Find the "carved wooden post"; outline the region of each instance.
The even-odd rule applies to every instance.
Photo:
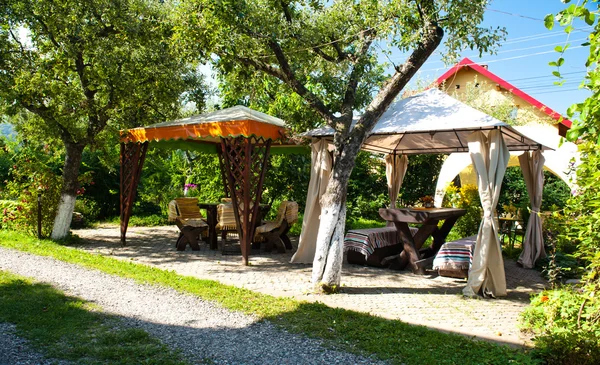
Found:
[[[148,146],[148,142],[142,143],[121,143],[120,172],[120,218],[121,244],[126,245],[126,233],[131,212],[140,177]]]
[[[221,175],[224,189],[225,197],[227,198],[231,197],[230,189],[229,188],[227,174],[226,174],[224,158],[223,148],[221,145],[217,145],[217,152],[218,156]]]
[[[263,182],[270,150],[271,139],[253,137],[221,138],[221,146],[227,179],[234,209],[234,213],[238,229],[242,254],[243,265],[248,265],[248,257],[255,230],[257,217],[259,216],[259,206],[261,198]]]

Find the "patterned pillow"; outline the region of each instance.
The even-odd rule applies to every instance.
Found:
[[[237,224],[235,218],[235,214],[233,209],[233,205],[230,203],[226,203],[217,205],[217,218],[218,222],[217,224],[217,228],[223,230],[233,230],[237,229]]]

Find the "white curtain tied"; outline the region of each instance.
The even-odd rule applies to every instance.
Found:
[[[408,159],[406,155],[389,154],[385,156],[386,168],[386,175],[388,187],[388,191],[390,199],[390,208],[396,208],[396,204],[400,189],[407,169],[408,163]]]
[[[479,194],[483,210],[483,218],[479,228],[472,266],[469,272],[467,285],[463,290],[464,295],[471,297],[480,293],[484,296],[498,297],[506,295],[506,282],[501,247],[498,235],[498,226],[493,217],[493,213],[498,203],[502,181],[504,176],[510,155],[504,141],[500,130],[495,129],[490,131],[487,138],[482,131],[477,131],[468,136],[468,146],[472,161],[477,174]]]
[[[320,224],[321,206],[321,198],[324,194],[329,181],[332,168],[332,160],[331,155],[328,150],[328,141],[321,139],[311,143],[312,156],[311,154],[311,175],[308,190],[302,225],[302,230],[299,239],[299,245],[297,250],[291,259],[290,263],[297,263],[312,264],[315,255],[317,236]]]
[[[541,207],[544,179],[543,170],[545,159],[541,151],[526,152],[518,157],[530,199],[531,210],[531,214],[529,218],[526,232],[523,241],[523,250],[518,260],[519,264],[526,268],[533,268],[537,259],[546,257],[544,246],[542,231],[542,221],[539,212]]]

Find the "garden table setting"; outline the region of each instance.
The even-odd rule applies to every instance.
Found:
[[[214,250],[218,250],[218,237],[216,229],[218,221],[217,216],[217,209],[219,205],[224,203],[210,202],[199,202],[198,205],[199,209],[205,209],[207,214],[206,215],[206,222],[208,226],[208,241],[210,249]],[[260,225],[262,220],[268,213],[272,205],[266,204],[260,204],[256,224]]]
[[[436,208],[414,207],[407,207],[403,208],[385,208],[379,209],[379,213],[382,218],[387,221],[393,223],[398,233],[398,239],[403,249],[392,268],[403,270],[408,266],[413,272],[421,275],[425,274],[425,267],[432,262],[435,255],[440,249],[445,242],[446,237],[458,219],[462,216],[466,214],[466,210],[454,208]],[[429,237],[433,237],[433,242],[431,247],[421,251],[422,246]],[[416,224],[420,225],[415,233],[408,224]],[[443,222],[441,227],[437,227],[439,222]]]

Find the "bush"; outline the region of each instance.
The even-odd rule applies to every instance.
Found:
[[[5,199],[12,200],[17,203],[2,209],[2,221],[3,227],[24,232],[33,235],[37,235],[37,221],[38,217],[37,198],[40,194],[42,198],[42,235],[49,236],[52,230],[58,204],[60,197],[61,179],[54,171],[52,161],[53,155],[49,146],[37,147],[24,144],[18,151],[14,151],[14,164],[9,171],[9,178],[2,194]]]
[[[452,230],[454,236],[461,238],[471,236],[477,234],[478,232],[481,221],[481,205],[477,187],[475,185],[467,184],[463,185],[460,189],[452,184],[447,188],[448,194],[447,193],[443,205],[446,206],[454,206],[458,208],[467,210],[466,214],[458,219]]]
[[[536,345],[534,352],[536,356],[543,358],[549,364],[563,364],[594,365],[600,363],[600,302],[597,298],[588,296],[584,291],[569,287],[564,287],[556,290],[546,291],[532,298],[531,305],[522,313],[522,328],[535,334],[534,341]]]

